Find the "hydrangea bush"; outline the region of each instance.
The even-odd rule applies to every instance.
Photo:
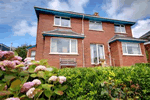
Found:
[[[58,76],[57,77],[58,73],[57,69],[53,68],[52,67],[51,69],[46,60],[36,61],[31,60],[31,58],[27,58],[22,61],[22,58],[14,55],[14,52],[10,51],[0,51],[0,99],[13,100],[31,100],[35,99],[35,100],[39,99],[42,100],[49,99],[49,100],[54,96],[59,95],[63,95],[64,92],[63,91],[67,89],[67,85],[65,85],[66,79],[66,77],[62,76]]]

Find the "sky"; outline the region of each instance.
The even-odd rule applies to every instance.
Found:
[[[136,24],[132,26],[132,30],[133,36],[137,38],[149,31],[150,31],[150,0],[0,0],[0,43],[4,43],[5,45],[10,46],[13,42],[12,47],[16,47],[20,46],[24,44],[30,45],[35,45],[36,43],[37,22],[37,18],[35,13],[34,6],[53,9],[57,10],[68,11],[80,12],[81,13],[89,14],[93,15],[95,13],[93,12],[98,12],[99,16],[109,18],[124,20],[130,21],[134,21],[137,23]]]

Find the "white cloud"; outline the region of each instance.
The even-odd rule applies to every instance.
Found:
[[[31,22],[31,24],[30,26],[26,20],[22,20],[21,22],[15,23],[17,24],[13,27],[14,35],[23,36],[26,34],[30,34],[31,36],[35,37],[37,32],[37,23],[35,22]]]
[[[87,4],[89,1],[90,0],[68,0],[68,2],[63,1],[59,0],[53,0],[48,3],[48,8],[58,10],[73,11],[77,12],[84,13],[84,8]]]
[[[108,15],[108,17],[114,18],[116,19],[131,20],[135,20],[143,18],[146,16],[150,16],[150,11],[149,13],[150,5],[149,7],[150,3],[150,0],[135,0],[137,1],[133,0],[110,0],[112,1],[108,2],[102,6],[102,9],[106,11]]]
[[[133,36],[138,38],[147,32],[150,31],[150,19],[145,19],[147,20],[141,20],[137,21],[137,25],[132,29]]]

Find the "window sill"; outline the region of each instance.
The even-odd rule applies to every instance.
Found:
[[[120,32],[115,32],[115,34],[126,34],[128,33]]]
[[[80,55],[77,53],[50,53],[48,54],[57,55]]]
[[[68,28],[73,28],[70,26],[65,26],[54,25],[52,26],[57,27]]]
[[[123,56],[145,56],[141,54],[142,55],[138,54],[140,55],[136,54],[123,54]]]
[[[89,29],[89,31],[99,31],[103,32],[105,30],[99,30],[93,29]]]

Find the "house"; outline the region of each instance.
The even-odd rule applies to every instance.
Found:
[[[146,40],[135,38],[132,37],[131,26],[135,24],[135,22],[119,20],[115,19],[104,18],[99,16],[98,13],[93,14],[95,15],[90,15],[81,13],[66,11],[61,11],[36,7],[35,6],[35,10],[38,20],[37,33],[36,42],[36,46],[32,47],[33,48],[28,49],[28,57],[34,57],[35,55],[35,60],[46,59],[48,59],[48,63],[52,66],[54,66],[58,68],[60,68],[62,63],[61,60],[66,58],[67,59],[75,59],[74,62],[76,62],[76,66],[79,67],[88,67],[97,66],[101,64],[101,60],[105,60],[105,65],[108,66],[128,66],[133,65],[136,63],[146,63],[147,61],[145,52],[144,43]],[[66,63],[68,62],[67,60]]]
[[[3,51],[10,51],[10,47],[9,47],[2,43],[0,43],[0,50]]]
[[[144,43],[145,48],[147,53],[147,59],[149,63],[150,61],[150,31],[148,31],[148,32],[141,36],[140,39],[144,39],[148,40],[148,41]]]

